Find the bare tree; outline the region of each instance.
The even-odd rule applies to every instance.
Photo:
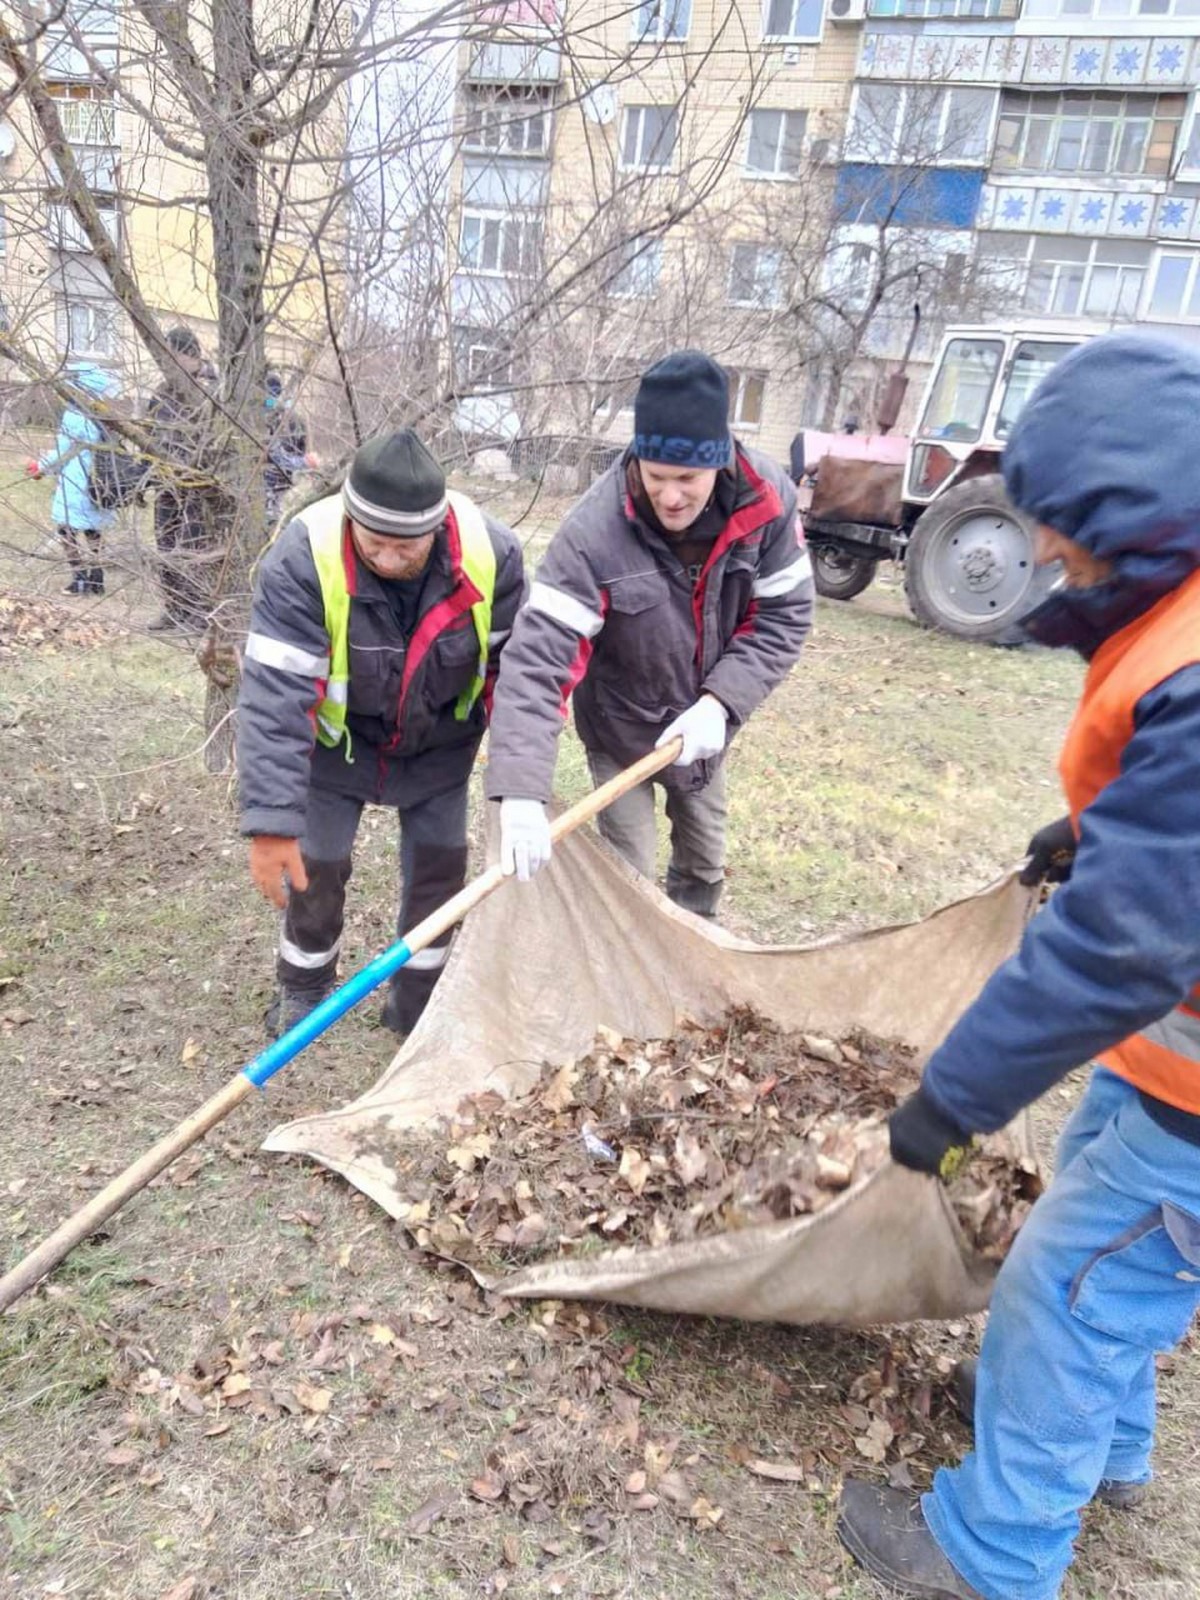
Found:
[[[629,41],[647,8],[599,13],[568,29],[558,12],[448,0],[421,13],[394,0],[206,0],[128,0],[117,49],[98,46],[88,11],[110,0],[17,0],[0,13],[0,95],[27,109],[23,176],[8,197],[9,227],[43,241],[50,207],[83,247],[64,269],[62,254],[41,246],[42,288],[87,273],[95,301],[130,329],[151,375],[187,395],[194,418],[188,460],[164,454],[160,432],[135,419],[111,417],[169,488],[184,480],[205,520],[199,563],[209,620],[200,659],[207,678],[206,759],[215,770],[228,764],[240,640],[245,628],[253,563],[268,535],[262,471],[269,431],[262,398],[267,361],[284,362],[319,417],[330,483],[357,442],[385,427],[409,422],[446,443],[457,435],[472,401],[512,411],[520,438],[559,432],[583,438],[612,428],[619,397],[647,361],[672,344],[706,341],[728,359],[754,344],[752,322],[725,307],[732,215],[724,185],[765,78],[734,9],[722,15],[707,47],[683,53]],[[511,126],[515,94],[500,88],[454,99],[461,51],[507,46],[555,52],[561,67],[539,105],[578,148],[570,182],[533,206],[527,194],[500,195],[497,231],[471,230],[469,185],[481,183],[490,127]],[[120,171],[104,174],[86,149],[73,91],[56,77],[55,53],[65,43],[82,63],[90,102],[121,116]],[[215,379],[185,371],[165,339],[176,276],[216,320]],[[72,392],[44,320],[11,317],[0,350],[26,376]],[[754,60],[736,116],[713,119],[705,78],[721,51]],[[633,132],[604,109],[618,99],[643,106]],[[500,251],[500,272],[473,273],[488,251]]]

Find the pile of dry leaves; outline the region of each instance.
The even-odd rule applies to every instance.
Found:
[[[113,638],[113,624],[74,611],[66,605],[13,594],[0,595],[0,654],[21,649],[92,648]]]
[[[572,1064],[546,1069],[529,1093],[509,1101],[490,1091],[464,1100],[455,1115],[407,1138],[395,1156],[398,1189],[408,1206],[403,1222],[420,1247],[486,1271],[524,1265],[544,1255],[585,1252],[620,1244],[654,1247],[817,1213],[887,1159],[886,1116],[918,1081],[911,1050],[861,1034],[840,1041],[780,1031],[741,1009],[716,1028],[686,1027],[673,1039],[635,1042],[603,1030],[591,1054]],[[1003,1257],[1040,1187],[1035,1172],[1005,1135],[981,1140],[948,1189],[957,1215],[973,1247],[993,1260]]]

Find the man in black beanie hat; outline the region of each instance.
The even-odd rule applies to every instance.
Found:
[[[650,750],[679,736],[683,745],[675,764],[613,805],[598,819],[602,835],[646,877],[655,876],[656,840],[654,785],[665,788],[672,849],[665,887],[676,903],[706,918],[716,914],[725,873],[725,750],[734,734],[796,661],[810,624],[814,595],[811,564],[798,523],[794,487],[776,463],[739,445],[729,433],[727,380],[719,364],[700,351],[680,351],[645,372],[635,402],[635,436],[629,449],[577,504],[551,542],[505,658],[498,689],[486,780],[488,797],[500,802],[502,865],[525,881],[550,858],[546,804],[551,794],[557,740],[570,696],[594,781],[600,783]]]
[[[365,444],[354,457],[342,490],[311,505],[285,527],[262,560],[258,573],[239,704],[238,745],[242,832],[250,837],[250,871],[261,892],[284,911],[278,957],[279,995],[267,1018],[276,1034],[297,1023],[334,987],[354,840],[365,803],[391,806],[399,812],[401,889],[398,928],[402,934],[462,887],[467,869],[467,784],[488,717],[495,674],[524,591],[522,553],[515,536],[461,495],[447,491],[443,470],[410,429]],[[448,952],[449,935],[413,958],[393,979],[382,1020],[400,1035],[410,1031],[428,1000]]]

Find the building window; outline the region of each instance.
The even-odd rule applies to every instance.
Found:
[[[50,245],[55,250],[76,253],[90,253],[92,247],[81,223],[70,206],[63,204],[51,204],[48,209],[47,234]],[[115,209],[103,207],[98,209],[100,220],[113,243],[119,243],[118,217]]]
[[[803,162],[806,127],[806,111],[755,110],[750,113],[746,173],[756,176],[793,177],[799,173]]]
[[[1200,180],[1200,111],[1194,105],[1186,143],[1182,148],[1177,171],[1173,175],[1178,178],[1186,178],[1192,181]]]
[[[80,357],[86,356],[110,358],[116,355],[116,339],[115,318],[111,307],[83,300],[60,300],[55,305],[56,338],[60,353],[65,356]]]
[[[759,371],[743,371],[738,369],[726,368],[730,394],[730,418],[734,427],[743,430],[751,430],[759,428],[762,422],[766,374]]]
[[[993,165],[997,171],[1028,170],[1042,172],[1167,176],[1185,108],[1184,95],[1073,93],[1040,94],[1005,92],[1002,96]]]
[[[846,141],[847,160],[880,164],[986,164],[989,159],[991,118],[996,95],[992,90],[968,88],[941,88],[866,83],[858,86]]]
[[[935,18],[959,18],[988,19],[1013,16],[1017,14],[1018,0],[868,0],[867,13],[872,17]]]
[[[537,219],[467,211],[463,214],[459,254],[460,265],[466,271],[503,276],[527,276],[536,272],[539,263],[542,227]]]
[[[1151,319],[1174,319],[1200,320],[1200,252],[1163,252],[1158,257],[1146,315]]]
[[[764,38],[814,43],[820,42],[823,17],[823,0],[766,0],[763,28]]]
[[[621,145],[621,167],[630,170],[663,171],[669,168],[673,160],[677,138],[677,113],[674,107],[644,105],[625,108]]]
[[[114,102],[109,98],[102,97],[88,84],[51,84],[48,91],[55,102],[66,139],[73,144],[112,146],[116,144],[116,110]]]
[[[661,277],[662,256],[662,244],[660,239],[644,240],[629,240],[622,250],[622,265],[608,286],[608,294],[620,298],[645,298],[655,294]]]
[[[679,41],[687,38],[690,24],[691,0],[641,0],[632,16],[631,37],[636,41]]]
[[[1200,16],[1200,0],[1024,0],[1022,15],[1026,19],[1102,17],[1106,19],[1170,17],[1183,18]]]
[[[466,350],[466,365],[468,382],[472,388],[486,391],[511,389],[513,382],[513,364],[511,354],[486,343],[471,343]]]
[[[1037,236],[1033,240],[1024,300],[1028,312],[1065,316],[1083,315],[1111,319],[1130,319],[1136,316],[1151,257],[1151,246],[1122,241],[1072,239]]]
[[[768,310],[780,306],[783,300],[780,252],[760,243],[743,242],[732,247],[728,297],[732,305]]]
[[[467,88],[465,143],[466,150],[511,155],[543,156],[549,151],[551,124],[551,97],[547,91],[530,88]]]

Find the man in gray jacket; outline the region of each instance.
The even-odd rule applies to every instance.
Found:
[[[284,911],[278,958],[279,995],[267,1018],[272,1030],[282,1033],[310,1011],[334,987],[354,840],[365,803],[386,805],[399,812],[402,889],[397,930],[402,934],[462,887],[467,869],[467,783],[486,724],[498,662],[524,592],[522,551],[512,531],[486,518],[468,498],[447,491],[443,472],[411,430],[365,444],[355,455],[342,491],[308,507],[288,524],[261,561],[255,589],[237,720],[242,833],[251,837],[250,871],[261,892]],[[418,954],[393,978],[382,1021],[401,1035],[412,1029],[433,988],[448,951],[449,935]]]
[[[778,465],[734,442],[729,429],[727,382],[722,368],[704,353],[683,350],[667,357],[645,372],[635,402],[635,437],[630,448],[576,505],[550,544],[504,657],[492,728],[485,790],[500,803],[502,865],[524,882],[550,858],[548,818],[557,740],[573,692],[577,728],[596,784],[678,735],[683,745],[676,763],[652,781],[664,787],[672,839],[666,891],[681,906],[705,917],[715,917],[725,874],[725,752],[730,739],[796,661],[810,625],[814,594],[810,560],[797,519],[794,487]],[[648,781],[609,808],[598,821],[603,836],[646,877],[656,875],[655,788]]]

